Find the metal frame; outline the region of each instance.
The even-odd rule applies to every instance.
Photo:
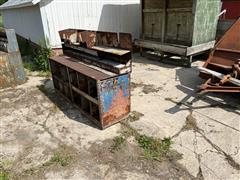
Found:
[[[200,77],[208,80],[204,84],[200,86],[200,93],[213,92],[239,93],[240,91],[240,42],[239,44],[240,38],[239,30],[240,28],[240,19],[238,19],[232,26],[219,41],[216,45],[205,64],[200,70]]]
[[[131,35],[126,33],[119,33],[91,31],[72,29],[68,29],[59,32],[63,45],[63,55],[49,58],[55,90],[77,106],[83,114],[87,116],[94,123],[100,128],[104,129],[118,122],[124,118],[129,114],[131,106],[130,95],[130,77],[132,61],[132,52],[131,54],[132,44]]]

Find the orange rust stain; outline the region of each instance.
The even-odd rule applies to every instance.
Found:
[[[6,61],[0,59],[0,66],[5,67],[6,63]]]
[[[0,87],[4,85],[5,83],[5,79],[1,77],[0,78]]]
[[[120,89],[114,98],[108,112],[103,115],[103,123],[106,125],[110,124],[113,121],[118,118],[120,118],[128,113],[129,113],[130,109],[130,99],[128,97],[124,97],[124,94],[122,90]]]

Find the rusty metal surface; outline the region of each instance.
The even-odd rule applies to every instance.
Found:
[[[131,34],[125,33],[119,33],[119,39],[120,43],[119,41],[120,45],[119,44],[120,48],[131,50],[133,49],[132,43],[132,39]]]
[[[129,72],[131,72],[131,68],[132,54],[131,52],[132,48],[132,39],[131,34],[125,33],[104,32],[98,31],[78,30],[68,29],[59,32],[63,46],[63,53],[69,56],[74,57],[86,63],[93,64],[99,67],[118,74]]]
[[[219,41],[216,45],[203,67],[213,71],[217,73],[220,73],[224,75],[222,78],[218,78],[214,77],[214,73],[210,74],[206,72],[201,71],[199,76],[208,80],[205,84],[201,86],[201,91],[204,92],[239,92],[240,90],[240,85],[237,84],[237,86],[232,84],[229,80],[229,78],[231,78],[240,79],[240,19],[238,19]]]
[[[64,55],[50,58],[50,65],[55,89],[67,99],[75,104],[80,110],[86,116],[102,129],[106,128],[116,123],[126,116],[127,116],[130,111],[130,83],[131,61],[132,55],[131,51],[132,47],[132,42],[131,35],[126,33],[101,32],[95,31],[67,29],[59,32],[63,45],[63,51]]]
[[[62,41],[63,42],[73,44],[77,42],[83,47],[90,48],[95,45],[96,46],[104,46],[120,48],[131,50],[132,48],[132,38],[131,34],[127,33],[121,33],[109,32],[95,31],[76,29],[68,29],[60,31],[59,32],[60,37]]]
[[[0,28],[0,88],[3,88],[15,86],[21,84],[25,82],[25,74],[23,66],[21,57],[18,46],[15,32],[11,29],[6,29]]]
[[[220,83],[219,79],[213,78],[209,78],[205,83],[200,86],[200,88],[199,92],[202,94],[209,92],[214,92],[231,93],[238,93],[240,92],[240,88],[236,86],[229,85],[229,84],[226,86],[221,85],[221,81]]]
[[[103,126],[108,126],[112,124],[127,115],[130,111],[130,78],[129,74],[125,74],[120,76],[102,81],[98,84],[99,88],[100,110],[101,110],[102,122]]]
[[[77,62],[77,59],[67,56],[54,56],[56,57],[51,57],[50,60],[57,62],[72,69],[92,78],[97,80],[101,80],[106,79],[111,77],[111,76],[105,73],[95,70],[94,69],[82,64],[81,64]],[[54,71],[54,68],[53,69]]]

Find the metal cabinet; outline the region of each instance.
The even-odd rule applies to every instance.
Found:
[[[142,31],[141,38],[135,41],[136,45],[142,48],[146,48],[156,50],[162,53],[168,54],[173,54],[188,58],[187,66],[191,64],[191,60],[190,57],[201,52],[208,50],[214,47],[215,41],[218,17],[220,12],[221,4],[221,0],[142,0],[141,2],[142,12],[141,10],[142,24]]]

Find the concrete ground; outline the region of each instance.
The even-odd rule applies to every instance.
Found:
[[[51,80],[45,78],[30,76],[26,84],[13,88],[6,89],[0,91],[0,121],[1,125],[0,148],[0,163],[1,175],[13,179],[152,179],[206,179],[213,180],[218,179],[235,180],[240,179],[240,95],[225,94],[207,94],[201,97],[196,94],[197,86],[204,82],[198,76],[197,66],[201,66],[204,62],[198,61],[194,62],[192,68],[177,67],[148,60],[136,54],[134,58],[132,78],[132,115],[141,114],[133,121],[129,121],[128,128],[146,136],[163,139],[169,137],[174,141],[170,150],[179,156],[172,155],[158,160],[150,159],[143,156],[143,151],[132,136],[128,136],[124,143],[113,151],[112,149],[116,143],[115,139],[123,134],[125,130],[122,122],[102,131],[100,130],[81,114],[77,109],[54,92]]]

